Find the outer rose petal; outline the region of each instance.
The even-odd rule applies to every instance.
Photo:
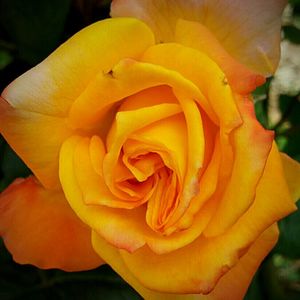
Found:
[[[281,158],[285,175],[286,180],[292,196],[293,200],[296,201],[300,198],[300,164],[296,161],[290,158],[290,157],[283,153],[281,153]]]
[[[158,0],[154,1],[142,0],[114,0],[111,7],[111,13],[112,17],[129,16],[138,18],[144,21],[151,27],[155,34],[158,41],[174,41],[174,35],[176,24],[178,18],[199,22],[206,26],[217,38],[223,46],[233,57],[253,70],[260,73],[267,75],[274,72],[278,63],[280,50],[279,46],[280,42],[280,28],[281,22],[280,17],[286,2],[285,0],[254,0],[250,1],[238,0],[211,0],[207,1],[201,0]]]
[[[137,58],[150,46],[154,43],[153,35],[149,28],[137,19],[124,18],[120,19],[108,19],[97,22],[85,28],[70,38],[67,42],[62,45],[41,63],[18,78],[9,85],[4,91],[2,95],[12,106],[18,108],[49,115],[64,116],[67,112],[73,102],[84,90],[88,84],[98,73],[102,72],[107,73],[121,59],[125,57],[130,58]]]
[[[238,300],[243,299],[244,295],[245,295],[253,277],[263,259],[265,258],[275,245],[278,239],[279,232],[277,224],[274,224],[264,231],[254,243],[243,257],[239,261],[218,283],[215,290],[209,295],[208,294],[208,299],[221,300]]]
[[[237,102],[243,119],[243,124],[234,130],[230,135],[230,142],[233,148],[234,154],[234,161],[231,176],[226,183],[226,188],[223,195],[214,199],[217,203],[217,209],[205,232],[206,236],[214,236],[223,233],[241,217],[254,201],[256,193],[256,188],[263,174],[266,163],[272,146],[273,138],[273,132],[265,130],[256,119],[253,104],[249,99],[237,98]],[[250,146],[255,143],[255,147]]]
[[[58,175],[58,162],[59,150],[64,140],[70,135],[71,131],[67,127],[63,118],[45,115],[20,109],[15,109],[0,97],[0,132],[19,156],[21,157],[47,189],[48,188],[55,188],[60,186]]]
[[[147,300],[199,300],[203,299],[212,300],[238,300],[242,299],[245,294],[254,274],[262,260],[274,246],[277,241],[278,235],[278,230],[276,225],[273,225],[263,233],[250,248],[247,252],[231,270],[220,279],[215,288],[209,295],[197,295],[193,294],[187,295],[180,295],[160,293],[146,288],[131,274],[123,260],[118,250],[104,241],[97,233],[93,232],[92,237],[92,242],[95,250],[103,255],[103,256],[110,264],[115,271],[119,274],[132,286]]]
[[[230,86],[238,93],[243,94],[247,94],[253,91],[258,86],[259,86],[265,82],[264,76],[256,74],[237,61],[225,50],[216,38],[208,29],[200,23],[183,20],[178,20],[176,28],[175,37],[175,41],[186,46],[194,48],[206,54],[217,63],[226,75]],[[227,78],[223,81],[226,82]]]
[[[98,22],[84,29],[76,34],[60,47],[41,63],[15,80],[3,91],[0,103],[0,131],[18,154],[47,188],[51,188],[59,186],[57,166],[59,149],[62,143],[70,133],[65,120],[61,117],[66,115],[71,105],[85,89],[98,73],[106,73],[121,59],[125,57],[137,58],[150,46],[154,43],[153,34],[145,24],[135,19],[121,18],[117,20],[110,19]]]
[[[44,269],[53,268],[57,268],[69,271],[74,271],[85,270],[95,268],[104,263],[96,253],[95,253],[91,246],[90,235],[90,229],[80,221],[70,208],[62,192],[55,192],[46,190],[41,187],[32,176],[24,180],[18,179],[5,190],[0,196],[0,233],[8,250],[12,253],[14,260],[21,264],[32,264]]]

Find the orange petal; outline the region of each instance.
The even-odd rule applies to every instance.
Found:
[[[92,241],[94,248],[98,253],[102,253],[103,257],[108,261],[112,268],[126,280],[144,299],[149,300],[206,300],[221,300],[226,299],[239,300],[243,298],[252,279],[261,262],[264,258],[274,246],[278,237],[277,225],[273,225],[263,233],[255,242],[246,253],[230,271],[221,278],[212,292],[207,295],[194,294],[186,295],[160,293],[149,289],[142,285],[137,277],[132,274],[124,262],[118,250],[105,242],[97,233],[93,232],[92,237]],[[160,278],[166,277],[171,281],[169,272],[164,273],[160,270]],[[179,268],[177,272],[181,272]]]
[[[141,108],[135,110],[119,111],[116,115],[115,121],[107,137],[107,146],[108,150],[103,162],[103,169],[105,182],[117,197],[123,197],[119,190],[115,186],[115,167],[118,161],[122,147],[126,140],[128,139],[129,135],[142,128],[166,118],[180,113],[181,109],[179,105],[174,103],[163,103],[157,105]]]
[[[172,224],[176,223],[180,217],[184,214],[191,200],[198,194],[199,190],[199,178],[198,178],[201,168],[203,165],[205,149],[205,143],[202,119],[201,114],[197,105],[193,100],[188,98],[184,96],[178,91],[174,88],[174,93],[182,107],[185,118],[186,125],[187,129],[187,145],[188,149],[186,158],[187,162],[187,167],[179,203],[169,221]]]
[[[222,235],[211,238],[207,238],[201,236],[188,245],[175,251],[159,255],[155,254],[146,246],[131,254],[121,250],[119,252],[125,264],[135,278],[139,280],[141,284],[147,288],[163,292],[178,293],[207,293],[211,291],[217,282],[227,271],[238,263],[239,259],[267,228],[283,217],[295,210],[296,207],[291,199],[283,174],[280,157],[276,146],[274,145],[269,156],[264,173],[257,188],[255,201],[251,206],[235,224]],[[106,259],[105,247],[103,250],[96,248],[97,252]],[[113,265],[113,261],[107,260],[109,264]],[[161,274],[167,274],[162,277]]]
[[[154,44],[153,34],[145,24],[135,19],[122,18],[118,19],[101,21],[83,29],[55,51],[41,63],[18,78],[5,89],[0,100],[0,116],[1,120],[0,131],[17,153],[33,171],[39,179],[48,189],[59,186],[57,165],[59,148],[70,132],[64,119],[59,117],[65,116],[71,105],[81,94],[98,73],[107,73],[122,57],[138,57],[150,46]]]
[[[263,1],[259,0],[250,1],[236,0],[212,0],[208,1],[200,0],[183,0],[175,1],[159,0],[155,1],[139,0],[113,0],[111,8],[111,15],[114,17],[126,16],[135,17],[142,20],[152,28],[158,42],[169,42],[175,40],[175,30],[178,19],[182,19],[199,22],[208,28],[227,51],[232,56],[240,62],[256,72],[266,75],[274,73],[278,63],[280,51],[280,37],[281,15],[283,9],[287,2],[284,0],[267,0]]]
[[[219,65],[227,77],[224,82],[228,81],[229,85],[238,93],[243,94],[248,94],[254,90],[258,86],[262,85],[265,81],[265,77],[255,73],[233,58],[222,46],[216,38],[208,29],[200,23],[183,20],[179,20],[176,27],[175,38],[177,42],[186,46],[191,47],[203,52]]]
[[[78,184],[81,190],[82,195],[84,203],[88,205],[104,205],[109,207],[124,208],[132,208],[142,204],[138,201],[132,202],[127,202],[120,199],[113,195],[105,183],[104,178],[98,174],[93,167],[91,158],[90,153],[90,146],[92,145],[92,141],[96,138],[95,136],[91,138],[84,138],[78,143],[74,149],[74,158],[73,160],[75,176]]]
[[[241,123],[240,116],[229,85],[224,83],[225,76],[221,69],[205,54],[191,48],[176,44],[161,44],[148,48],[141,59],[145,62],[164,67],[170,72],[172,70],[177,72],[197,86],[205,98],[205,101],[198,97],[192,98],[197,101],[203,109],[214,122],[217,117],[216,123],[222,127],[228,132]],[[176,90],[179,89],[175,86]]]
[[[262,233],[262,229],[270,226],[276,221],[277,221],[296,210],[297,208],[291,198],[290,194],[284,175],[284,173],[279,153],[276,144],[273,142],[272,148],[268,157],[264,172],[256,189],[256,195],[255,200],[248,210],[245,213],[233,226],[230,230],[240,232],[240,235],[248,237]]]
[[[59,150],[64,140],[70,135],[70,131],[66,126],[65,119],[51,116],[44,115],[20,109],[16,109],[12,107],[0,97],[0,132],[5,138],[14,150],[24,161],[34,173],[41,182],[48,188],[55,188],[60,186],[58,175],[58,162]]]
[[[165,253],[184,246],[199,236],[199,232],[201,232],[207,224],[213,211],[213,206],[209,205],[201,210],[197,219],[189,229],[167,236],[163,236],[154,232],[145,222],[146,210],[144,206],[133,209],[122,209],[112,208],[101,205],[86,204],[82,196],[82,191],[76,177],[74,157],[76,149],[86,138],[78,136],[73,136],[63,144],[60,155],[60,177],[63,189],[71,207],[84,223],[93,229],[110,243],[121,249],[125,249],[131,252],[141,247],[147,243],[152,250],[158,253]],[[86,161],[87,165],[90,162]]]
[[[187,97],[197,100],[205,112],[215,121],[216,117],[209,104],[197,86],[179,73],[171,69],[164,68],[155,63],[149,63],[141,62],[131,59],[124,59],[114,66],[109,74],[99,73],[96,78],[92,81],[80,97],[76,99],[71,108],[68,122],[72,128],[93,127],[97,127],[109,129],[110,124],[121,100],[132,95],[147,89],[155,87],[168,86],[179,90]]]
[[[230,139],[234,154],[234,161],[231,176],[226,184],[226,188],[221,199],[215,199],[218,203],[217,210],[205,231],[206,236],[214,236],[222,233],[238,219],[249,207],[254,201],[256,192],[256,188],[263,173],[272,144],[273,138],[273,132],[265,130],[256,119],[252,102],[247,99],[238,99],[240,111],[243,118],[243,124],[230,134]]]
[[[176,228],[183,229],[187,229],[191,226],[194,226],[194,224],[198,219],[203,217],[202,215],[203,213],[201,208],[207,200],[209,200],[213,194],[216,190],[218,182],[218,178],[220,165],[220,159],[221,154],[219,142],[219,138],[217,135],[212,156],[207,168],[205,170],[202,177],[200,178],[199,187],[199,191],[198,195],[194,197],[191,201],[189,206],[179,221],[175,224]],[[210,201],[209,205],[215,210],[217,203],[211,203],[214,201]],[[201,233],[199,230],[199,235]]]
[[[87,205],[84,201],[83,194],[76,177],[76,172],[74,160],[76,148],[82,143],[84,142],[85,138],[80,136],[73,136],[66,140],[61,149],[60,155],[59,170],[60,178],[64,192],[69,203],[72,208],[82,221],[97,232],[112,244],[116,245],[117,247],[127,249],[128,251],[132,251],[142,246],[145,242],[139,228],[143,228],[143,223],[138,215],[141,215],[140,209],[136,210],[135,209],[129,210],[120,209],[107,207],[102,205],[95,205],[91,204]],[[124,228],[130,228],[129,229],[124,235]]]
[[[172,90],[172,88],[166,85],[160,85],[162,86],[157,86],[142,90],[141,92],[135,93],[126,98],[125,99],[119,109],[121,111],[133,110],[150,106],[166,103],[178,103],[178,102]]]
[[[201,155],[195,158],[193,157],[193,153],[189,162],[185,161],[188,156],[188,151],[192,152],[188,149],[187,135],[192,135],[191,140],[196,141],[202,137],[202,130],[197,130],[188,132],[186,122],[182,114],[177,115],[161,120],[142,129],[134,133],[129,137],[137,142],[135,146],[148,151],[158,153],[164,162],[164,165],[173,171],[173,188],[177,183],[178,187],[175,197],[163,197],[157,194],[159,185],[163,194],[166,189],[160,177],[158,185],[155,189],[155,193],[148,203],[146,217],[148,224],[153,223],[149,220],[157,221],[156,209],[153,211],[154,205],[158,208],[159,214],[163,211],[162,207],[166,205],[168,212],[168,221],[164,218],[164,230],[168,227],[173,218],[179,218],[175,215],[181,215],[192,197],[194,192],[197,192],[197,183],[199,167],[201,166]],[[194,116],[194,121],[199,121],[199,126],[201,129],[201,118],[191,109],[191,116]],[[200,149],[195,150],[195,155],[202,152],[201,142],[203,146],[203,139],[197,144]],[[189,172],[189,178],[187,175]]]
[[[238,300],[243,299],[251,282],[252,279],[260,264],[263,260],[269,253],[276,244],[279,234],[278,228],[277,224],[274,224],[267,229],[267,230],[263,232],[250,248],[247,252],[240,260],[225,276],[221,278],[216,287],[214,291],[209,295],[208,294],[208,299],[215,300],[221,300],[225,299]]]
[[[181,184],[182,184],[186,170],[186,160],[185,160],[187,153],[186,126],[184,118],[182,114],[177,114],[158,121],[135,132],[128,136],[129,140],[124,144],[126,157],[131,154],[129,153],[144,149],[144,151],[158,153],[166,166],[176,173]]]
[[[32,264],[42,269],[57,268],[69,271],[75,271],[93,269],[104,263],[96,253],[95,253],[91,246],[90,235],[90,229],[81,222],[70,208],[61,191],[49,191],[44,189],[32,176],[26,179],[18,179],[5,190],[0,196],[0,234],[3,239],[6,246],[12,254],[15,261],[21,264]]]
[[[280,153],[285,177],[292,197],[295,202],[300,198],[300,163],[292,159],[287,155],[284,153]]]
[[[9,85],[3,92],[2,97],[12,105],[17,108],[29,111],[42,113],[48,115],[65,116],[74,100],[81,94],[98,73],[107,73],[121,59],[125,57],[130,58],[138,58],[148,47],[154,43],[153,35],[149,28],[143,23],[136,19],[124,18],[118,19],[109,19],[97,22],[83,29],[72,37],[55,51],[41,63],[18,78]]]
[[[203,166],[204,150],[204,141],[201,115],[197,106],[193,100],[181,95],[175,87],[174,92],[183,110],[185,119],[178,116],[170,118],[170,114],[174,114],[173,109],[179,106],[175,113],[180,112],[180,106],[177,104],[166,103],[150,106],[150,102],[145,108],[144,95],[143,91],[125,101],[116,116],[116,119],[108,136],[108,153],[104,160],[104,171],[106,182],[115,195],[120,196],[114,191],[115,173],[119,173],[119,169],[114,173],[112,170],[118,161],[121,148],[124,144],[126,139],[131,138],[147,145],[144,150],[157,152],[165,152],[170,159],[172,163],[164,162],[167,166],[176,172],[182,187],[180,193],[180,200],[176,206],[169,221],[174,224],[178,218],[182,215],[191,199],[198,191],[198,179],[199,169]],[[150,200],[147,212],[147,221],[149,216],[149,208],[153,206]],[[187,162],[188,167],[186,172],[185,167]],[[138,103],[133,103],[133,98]],[[161,87],[155,88],[159,91]],[[126,106],[127,111],[123,111]],[[142,108],[138,108],[141,104]]]

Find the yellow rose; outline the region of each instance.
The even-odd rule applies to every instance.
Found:
[[[280,15],[285,3],[281,1],[211,1],[121,0],[112,2],[112,18],[98,22],[84,29],[70,39],[41,63],[18,78],[3,91],[0,106],[0,132],[31,169],[41,184],[35,179],[17,180],[0,197],[0,235],[18,263],[31,263],[43,268],[61,268],[67,270],[80,270],[94,268],[105,262],[110,265],[146,299],[242,299],[259,264],[275,244],[278,236],[276,221],[295,210],[294,202],[300,194],[296,179],[300,177],[300,167],[296,162],[278,152],[272,132],[265,130],[256,120],[250,93],[276,69],[279,53]]]

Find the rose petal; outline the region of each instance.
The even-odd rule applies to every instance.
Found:
[[[292,196],[293,200],[296,201],[300,198],[300,164],[296,161],[292,159],[287,155],[283,153],[281,153],[281,158],[285,177],[290,191]]]
[[[93,246],[96,251],[102,254],[112,267],[119,274],[132,286],[136,289],[145,300],[196,300],[200,299],[215,300],[221,300],[226,299],[239,300],[243,298],[252,279],[259,265],[264,258],[274,246],[278,238],[278,230],[276,225],[273,225],[260,236],[245,254],[232,269],[221,278],[212,292],[207,295],[192,294],[188,295],[172,294],[161,293],[145,288],[140,282],[129,270],[122,258],[118,250],[105,242],[96,232],[93,232],[92,237]],[[169,276],[166,277],[171,281]]]
[[[222,154],[220,173],[218,177],[221,188],[219,190],[218,195],[222,194],[221,187],[225,187],[231,173],[233,158],[233,150],[229,140],[229,135],[232,130],[241,124],[242,121],[232,92],[230,86],[223,83],[224,75],[220,68],[204,54],[196,50],[176,44],[163,44],[150,47],[143,56],[142,60],[156,65],[160,65],[169,70],[175,70],[194,83],[199,87],[209,105],[213,109],[214,113],[209,115],[210,120],[215,113],[217,117],[216,123],[220,126],[220,146]],[[204,108],[201,102],[199,107]],[[194,143],[193,138],[189,142]],[[207,109],[203,109],[207,112]]]
[[[163,292],[180,293],[207,293],[213,289],[218,279],[238,262],[239,258],[255,241],[268,227],[281,218],[294,211],[296,207],[291,199],[283,174],[280,157],[276,146],[274,145],[269,156],[265,169],[264,174],[257,188],[256,198],[253,204],[244,214],[225,234],[212,238],[207,238],[201,236],[188,245],[182,248],[172,252],[160,255],[153,253],[149,248],[145,246],[133,253],[128,253],[124,251],[119,251],[129,271],[147,288]],[[103,250],[96,248],[97,252],[107,259],[107,254],[104,247]],[[108,263],[113,265],[115,263],[108,259]],[[274,194],[274,186],[276,186],[276,194]],[[167,275],[160,276],[162,273]]]
[[[160,0],[156,1],[138,0],[113,0],[111,8],[111,15],[114,17],[127,16],[139,18],[148,24],[152,29],[156,36],[157,41],[164,42],[175,41],[175,30],[178,19],[183,19],[200,22],[204,25],[212,32],[227,51],[231,55],[240,62],[256,72],[266,75],[272,74],[276,69],[278,63],[280,51],[280,37],[281,15],[283,9],[287,2],[284,0],[267,0],[263,1],[259,0],[248,1],[238,0],[212,0],[208,1],[200,0],[184,0],[174,1]]]
[[[121,149],[126,140],[128,139],[129,135],[134,133],[134,132],[160,120],[177,114],[181,112],[181,107],[177,104],[166,103],[134,110],[126,111],[119,111],[116,115],[116,119],[108,135],[107,142],[107,146],[108,150],[103,162],[103,169],[105,181],[109,188],[116,196],[128,198],[124,193],[118,190],[115,185],[115,181],[116,171],[115,166],[117,165],[119,158]]]
[[[265,81],[265,77],[255,73],[233,58],[222,46],[216,38],[208,29],[200,23],[183,20],[179,20],[176,27],[175,38],[176,42],[183,45],[194,48],[208,55],[213,61],[217,63],[226,75],[229,84],[237,93],[244,94],[248,94],[254,90],[258,86],[262,85]]]
[[[84,223],[93,228],[111,243],[112,243],[118,247],[133,250],[144,244],[144,242],[139,233],[136,233],[134,226],[130,226],[136,215],[139,216],[139,211],[134,210],[112,209],[101,205],[86,205],[79,185],[76,177],[76,173],[74,161],[74,158],[76,147],[86,138],[78,136],[73,136],[67,140],[66,140],[61,149],[59,168],[60,178],[65,195],[71,207]],[[119,226],[123,228],[122,233],[116,230]],[[132,228],[124,234],[124,228]],[[142,228],[142,224],[140,221],[140,225]]]
[[[106,150],[103,142],[99,136],[92,136],[90,141],[89,150],[90,157],[91,163],[95,172],[99,175],[103,177],[103,171],[102,169],[103,161]]]
[[[108,72],[114,64],[124,57],[137,57],[154,42],[151,31],[140,20],[128,19],[108,20],[98,22],[82,30],[55,51],[45,60],[40,64],[27,72],[10,84],[4,91],[2,96],[13,108],[1,100],[0,115],[1,120],[0,131],[16,151],[46,187],[52,188],[59,185],[57,169],[57,162],[58,152],[62,142],[70,133],[64,119],[51,118],[65,115],[73,102],[82,92],[91,80],[100,72]],[[127,36],[126,42],[123,36]]]
[[[279,234],[278,228],[277,224],[274,224],[264,231],[254,243],[246,253],[239,261],[225,276],[221,278],[216,287],[211,294],[209,294],[207,298],[213,300],[221,300],[225,299],[238,300],[243,299],[252,280],[260,264],[263,260],[269,253],[276,244]]]
[[[126,156],[127,152],[132,153],[139,151],[157,151],[164,161],[165,165],[176,172],[180,186],[178,203],[173,201],[167,205],[168,209],[172,209],[168,215],[171,216],[165,224],[164,230],[168,235],[179,229],[186,229],[187,222],[185,216],[185,212],[191,201],[197,202],[193,198],[193,192],[198,192],[199,188],[198,180],[199,174],[199,160],[201,149],[193,150],[194,145],[200,148],[201,142],[196,142],[201,136],[201,130],[197,128],[189,132],[190,136],[190,143],[195,144],[188,148],[186,137],[188,136],[185,121],[181,114],[158,122],[146,127],[129,136],[132,141],[125,143],[123,147]],[[213,143],[210,139],[214,139],[215,134],[211,128],[206,116],[204,126],[206,150],[210,151]],[[159,196],[154,199],[150,199],[148,204],[147,213],[147,219],[154,216],[152,212],[152,204],[156,203],[160,213],[162,208],[167,199],[162,200]],[[207,200],[207,196],[211,193],[211,188],[214,184],[215,180],[209,180],[201,192],[202,200],[202,204]],[[200,123],[196,114],[200,114],[197,108],[193,111],[194,107],[190,106],[187,115],[190,121]],[[185,220],[179,225],[176,221],[183,213]],[[180,195],[183,189],[187,189],[184,194]],[[186,161],[188,150],[190,158]],[[188,168],[190,176],[185,175]],[[199,235],[203,227],[199,226]],[[217,179],[217,175],[214,171],[215,177],[212,179]],[[198,169],[194,167],[198,165]],[[191,231],[195,231],[194,227]],[[186,99],[187,104],[189,99]]]
[[[177,104],[178,102],[172,90],[172,88],[166,85],[160,85],[162,86],[157,86],[146,89],[144,89],[137,93],[135,93],[125,98],[125,102],[124,100],[119,108],[119,111],[135,110],[136,109],[157,105],[164,103],[173,103]]]
[[[118,19],[109,19],[97,22],[85,28],[72,37],[55,51],[41,63],[18,78],[9,85],[3,92],[2,97],[6,100],[13,106],[17,108],[48,115],[65,116],[74,100],[78,97],[94,77],[100,72],[107,73],[121,59],[125,57],[132,58],[139,57],[149,46],[153,45],[153,34],[146,25],[136,19],[124,18]]]
[[[79,141],[76,146],[74,150],[74,157],[73,162],[76,179],[81,190],[84,203],[88,205],[104,205],[109,207],[124,208],[130,209],[136,207],[140,205],[144,202],[144,199],[139,199],[135,201],[128,201],[118,198],[110,191],[105,182],[103,176],[101,176],[93,169],[92,161],[89,150],[93,140],[97,137],[95,135],[91,138],[84,138]]]
[[[256,119],[252,102],[247,99],[237,99],[243,120],[243,124],[231,133],[230,138],[234,153],[234,159],[232,173],[226,184],[226,188],[221,198],[217,197],[215,199],[218,203],[217,210],[205,231],[206,236],[214,236],[222,233],[236,221],[249,207],[255,199],[256,187],[263,173],[266,162],[272,145],[273,137],[273,132],[265,130]],[[255,147],[251,146],[255,143]]]
[[[200,179],[199,184],[199,191],[198,195],[193,198],[190,202],[188,207],[181,218],[174,224],[175,229],[186,229],[193,225],[197,220],[197,219],[202,217],[201,207],[210,199],[212,195],[216,192],[221,161],[221,152],[220,147],[219,136],[216,136],[215,140],[213,153],[210,161],[207,167],[203,173],[203,175]],[[211,203],[214,201],[210,201],[210,205],[212,206],[214,211],[218,203]],[[172,231],[173,227],[169,230]],[[200,236],[201,231],[199,231]],[[208,141],[208,139],[205,140]]]
[[[129,137],[137,142],[135,146],[149,151],[157,153],[163,161],[165,166],[173,171],[173,188],[177,190],[175,195],[169,197],[158,194],[158,190],[160,187],[162,194],[166,189],[166,185],[162,185],[164,180],[160,176],[166,177],[161,173],[154,191],[155,192],[149,200],[147,207],[146,219],[149,225],[157,222],[160,215],[167,211],[168,211],[164,219],[163,224],[164,231],[167,230],[170,218],[172,219],[177,212],[184,203],[190,201],[187,194],[185,200],[182,192],[186,185],[188,189],[188,183],[184,182],[187,171],[191,169],[186,160],[188,151],[186,122],[182,114],[181,114],[161,120],[136,132]],[[197,132],[192,133],[197,137]]]
[[[187,131],[187,143],[188,149],[186,158],[187,162],[187,168],[185,174],[184,182],[182,188],[182,192],[180,195],[178,206],[176,208],[169,221],[169,223],[173,226],[184,213],[189,205],[190,201],[198,194],[199,190],[199,175],[200,171],[203,166],[205,149],[205,143],[201,114],[196,103],[193,100],[181,95],[181,92],[174,90],[174,94],[175,94],[182,107],[184,114],[186,123]]]
[[[177,72],[154,64],[141,62],[131,59],[123,59],[111,70],[110,74],[99,73],[82,94],[72,105],[68,122],[73,128],[80,128],[84,127],[89,128],[93,127],[100,128],[102,133],[102,127],[108,129],[111,124],[111,120],[116,112],[121,100],[132,95],[147,89],[164,85],[180,90],[185,96],[198,101],[203,109],[209,116],[212,120],[216,121],[216,117],[209,104],[206,99],[196,85]]]
[[[193,49],[176,44],[161,44],[149,48],[144,54],[141,61],[164,67],[167,70],[172,70],[178,72],[185,78],[189,80],[198,87],[208,103],[199,101],[198,97],[193,99],[198,101],[201,107],[209,116],[214,121],[217,116],[217,124],[224,129],[227,133],[242,122],[229,85],[224,83],[225,76],[221,69],[205,54]],[[213,111],[211,114],[206,107],[210,107]]]
[[[96,253],[95,253],[91,246],[90,235],[90,229],[80,221],[70,208],[61,191],[49,191],[44,189],[32,176],[24,180],[18,179],[5,190],[0,196],[0,233],[8,250],[12,253],[14,260],[21,264],[32,264],[42,269],[57,268],[69,271],[75,271],[93,269],[104,263]]]
[[[194,240],[204,228],[211,217],[213,210],[213,206],[209,204],[199,212],[199,216],[192,226],[186,230],[181,232],[175,233],[169,236],[163,236],[154,232],[146,223],[145,219],[146,211],[144,206],[129,210],[123,209],[112,208],[100,205],[86,205],[82,196],[82,192],[75,175],[75,171],[74,156],[76,148],[85,138],[78,136],[73,136],[63,144],[60,155],[60,177],[63,189],[71,207],[84,223],[93,229],[110,243],[121,249],[125,249],[131,252],[142,247],[146,242],[152,250],[158,253],[165,253],[184,246]],[[90,162],[86,161],[87,165]]]
[[[146,151],[158,153],[163,161],[165,166],[171,169],[177,174],[180,184],[183,184],[184,177],[187,166],[186,158],[187,152],[186,126],[184,118],[181,113],[176,115],[172,116],[145,127],[129,135],[129,141],[124,144],[126,157],[131,153],[143,149]]]
[[[90,146],[92,142],[96,137],[95,135],[91,138],[86,137],[82,139],[75,147],[73,163],[74,165],[74,170],[77,181],[82,193],[83,200],[85,204],[89,205],[93,204],[104,205],[111,207],[118,207],[123,205],[125,208],[127,203],[115,197],[110,191],[107,187],[102,176],[101,176],[94,170],[90,154]],[[104,154],[102,158],[103,160]]]
[[[43,115],[38,113],[31,112],[20,109],[14,109],[1,98],[0,99],[0,132],[5,138],[14,150],[24,161],[34,173],[41,182],[48,188],[55,188],[60,186],[58,175],[58,164],[59,150],[64,140],[70,135],[70,130],[66,127],[65,120],[66,119]]]

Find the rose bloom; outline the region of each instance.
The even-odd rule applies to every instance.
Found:
[[[299,164],[277,150],[272,131],[265,130],[256,119],[250,93],[275,71],[279,59],[280,17],[286,1],[276,0],[231,1],[155,0],[119,0],[112,3],[111,18],[96,23],[84,29],[71,38],[41,63],[18,78],[3,91],[0,104],[0,132],[36,176],[17,180],[0,195],[0,234],[16,262],[23,264],[30,263],[42,268],[58,268],[70,271],[92,269],[106,262],[146,299],[242,299],[259,264],[274,246],[278,237],[277,221],[295,210],[294,202],[300,195],[300,169]]]

